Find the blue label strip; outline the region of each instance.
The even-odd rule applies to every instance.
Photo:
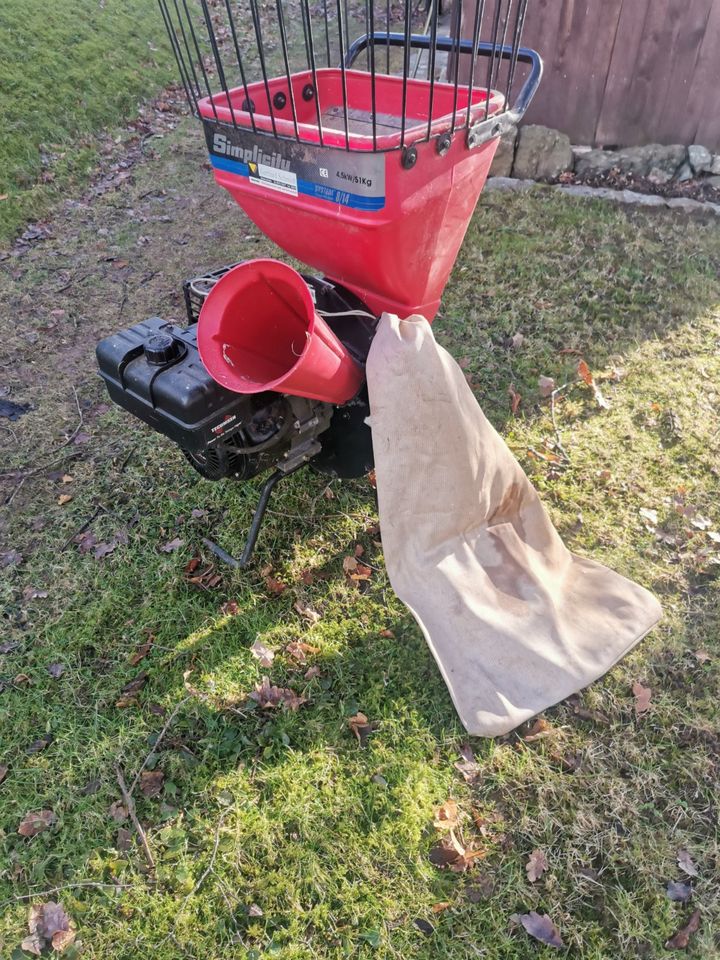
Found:
[[[297,183],[298,193],[356,209],[370,211],[375,211],[383,209],[385,202],[385,197],[367,197],[298,178]],[[250,177],[249,167],[245,162],[210,154],[210,160],[213,167],[220,170],[245,177]]]

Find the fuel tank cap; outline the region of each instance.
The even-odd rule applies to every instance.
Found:
[[[146,358],[149,363],[157,365],[162,365],[178,358],[182,351],[182,345],[171,334],[164,332],[159,332],[152,335],[145,340],[143,346],[144,353]]]

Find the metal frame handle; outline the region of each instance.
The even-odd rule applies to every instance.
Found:
[[[503,45],[482,41],[477,44],[475,51],[477,55],[507,60],[516,59],[531,66],[531,71],[523,84],[513,105],[502,112],[488,117],[468,128],[467,133],[467,147],[474,148],[489,140],[500,136],[517,125],[527,110],[538,88],[543,72],[543,60],[534,49],[507,44]],[[473,54],[473,41],[445,36],[432,37],[428,35],[414,34],[408,37],[400,33],[377,32],[360,36],[349,46],[343,60],[343,68],[350,68],[357,58],[369,45],[398,46],[405,47],[408,42],[410,47],[422,50],[435,49],[457,54]]]

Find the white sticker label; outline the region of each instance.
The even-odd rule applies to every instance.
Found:
[[[297,178],[295,173],[264,164],[250,162],[248,165],[250,170],[249,181],[255,185],[262,186],[296,197],[298,195]]]

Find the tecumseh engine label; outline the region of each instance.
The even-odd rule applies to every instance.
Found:
[[[292,196],[302,195],[364,211],[379,211],[385,207],[385,156],[380,154],[330,149],[296,141],[285,141],[255,134],[244,129],[236,129],[205,120],[204,124],[211,163],[214,168],[242,176],[259,189],[273,190]]]

